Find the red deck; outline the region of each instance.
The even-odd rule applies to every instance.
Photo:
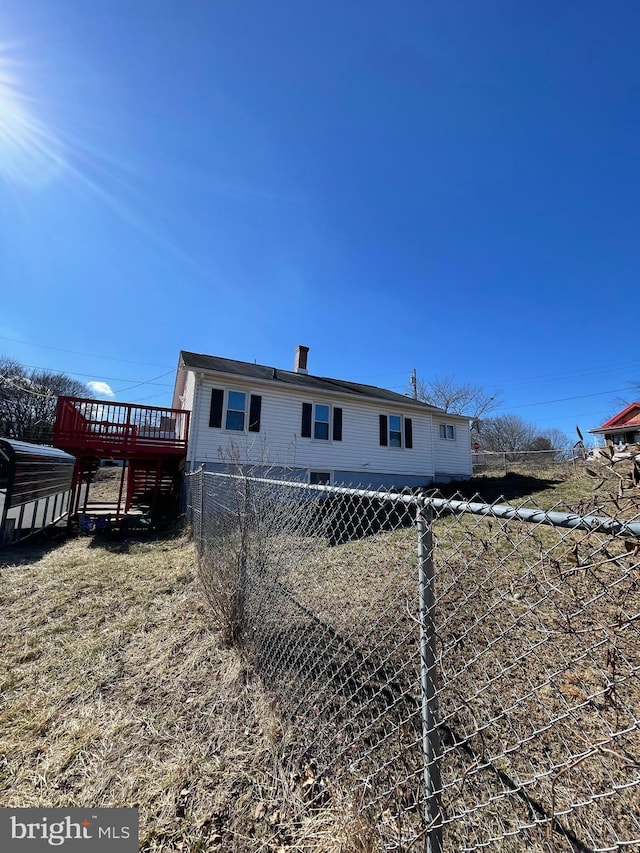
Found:
[[[111,458],[124,460],[117,504],[114,510],[115,519],[119,519],[136,505],[155,518],[177,511],[182,470],[186,456],[190,413],[186,411],[125,403],[113,403],[83,398],[60,396],[58,400],[53,436],[54,445],[76,456],[69,517],[76,517],[81,510],[86,513],[89,505],[89,492],[94,472],[100,459]]]
[[[121,403],[113,403],[82,398],[60,396],[58,400],[56,420],[53,435],[53,442],[55,446],[73,454],[127,459],[138,458],[181,456],[186,454],[190,413],[182,410]]]

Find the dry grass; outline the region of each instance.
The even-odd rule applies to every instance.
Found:
[[[40,549],[5,551],[0,572],[0,613],[3,641],[0,660],[0,801],[3,806],[139,806],[142,851],[297,851],[311,853],[364,853],[402,847],[402,830],[381,807],[376,815],[382,832],[354,812],[348,771],[335,774],[329,795],[308,756],[310,744],[317,750],[338,749],[347,768],[355,766],[361,746],[375,759],[374,742],[384,735],[383,754],[392,759],[377,779],[381,789],[396,789],[405,823],[419,825],[420,812],[408,789],[420,783],[419,716],[415,718],[417,672],[415,624],[416,557],[413,531],[405,529],[331,547],[317,541],[289,560],[280,553],[277,586],[266,599],[265,577],[255,577],[256,600],[250,606],[261,619],[254,639],[273,655],[260,661],[266,684],[286,703],[294,700],[298,717],[291,725],[277,715],[264,686],[240,653],[220,643],[196,577],[194,549],[186,538],[124,544],[80,538]],[[614,625],[620,614],[637,612],[638,586],[617,581],[614,561],[578,572],[568,536],[563,543],[550,528],[537,529],[534,538],[512,524],[506,539],[487,520],[455,522],[446,516],[438,522],[440,649],[446,670],[441,709],[449,734],[444,772],[449,812],[467,809],[469,816],[446,827],[449,850],[459,850],[527,819],[531,806],[509,793],[497,771],[514,780],[546,767],[557,751],[585,748],[581,738],[618,725],[626,707],[640,708],[640,692],[621,667],[637,667],[637,628],[620,623],[608,644],[599,624]],[[594,493],[594,478],[583,469],[559,473],[556,467],[501,481],[511,500],[549,507],[562,500],[576,507],[615,506],[616,475]],[[598,751],[564,773],[545,777],[531,792],[548,812],[562,809],[581,785],[621,778],[620,748],[637,757],[638,749],[630,737],[616,745],[618,756]],[[487,845],[501,851],[571,849],[556,833],[546,841],[544,828]],[[595,629],[579,619],[565,627],[561,610],[607,587]],[[531,726],[539,728],[551,713],[564,718],[559,729],[542,734],[527,753],[505,751]],[[517,700],[522,685],[529,685],[531,702],[517,704],[511,716],[501,717],[498,705]],[[600,642],[596,663],[585,669],[578,652],[591,640]],[[499,682],[499,701],[482,685],[510,661]],[[596,807],[601,820],[630,821],[634,816]],[[566,824],[580,836],[585,808]],[[546,651],[537,645],[543,631],[551,631],[552,644]],[[606,671],[614,665],[614,691],[606,692]],[[413,715],[407,728],[396,732],[393,714],[404,720]],[[508,537],[525,540],[517,558]],[[105,485],[117,480],[118,469],[106,469]],[[495,808],[474,809],[489,797],[496,797]],[[629,565],[634,559],[616,551],[617,562]],[[493,617],[483,623],[474,616],[489,609]],[[481,491],[487,480],[469,484],[470,492]],[[359,730],[355,712],[368,708]],[[480,767],[480,756],[492,758],[493,766]],[[454,740],[463,734],[471,753]],[[519,661],[517,648],[534,650]],[[599,831],[587,813],[589,833]],[[283,584],[295,597],[282,596]]]
[[[90,487],[89,500],[99,502],[116,502],[118,499],[122,472],[122,468],[117,466],[107,466],[98,469],[95,474]],[[126,494],[126,482],[124,489]]]
[[[477,494],[489,502],[504,498],[503,502],[534,505],[547,509],[561,503],[577,512],[589,512],[600,506],[613,514],[620,512],[620,507],[616,507],[612,497],[618,497],[620,477],[629,477],[632,469],[632,463],[628,461],[617,462],[612,468],[604,459],[550,464],[546,465],[512,465],[507,476],[498,471],[479,474],[466,483],[457,483],[445,488],[448,495],[460,489],[465,496]],[[625,505],[623,511],[633,513],[633,506]]]
[[[303,776],[291,772],[284,757],[291,751],[288,736],[257,679],[238,651],[223,647],[211,628],[194,571],[194,551],[185,537],[161,541],[117,544],[82,538],[31,550],[4,552],[0,576],[0,601],[2,626],[0,732],[0,801],[3,806],[137,806],[140,810],[140,848],[145,851],[312,851],[368,851],[367,833],[338,795],[323,809],[309,807]]]
[[[439,690],[446,847],[452,850],[490,849],[504,853],[615,849],[617,843],[640,844],[640,717],[639,563],[637,551],[606,535],[445,513],[434,521],[437,645],[441,683]],[[415,531],[409,528],[378,532],[329,548],[326,539],[277,535],[279,506],[285,507],[281,528],[292,530],[287,504],[274,500],[270,529],[271,558],[251,573],[246,611],[261,673],[300,732],[300,751],[312,756],[329,779],[344,780],[376,799],[372,812],[382,828],[387,849],[409,850],[421,831],[421,749],[419,659],[417,637]],[[515,503],[614,514],[631,517],[638,514],[637,498],[615,492],[620,478],[612,472],[603,485],[583,468],[551,476],[524,474],[501,481]],[[475,482],[465,487],[470,496],[487,483]]]
[[[468,812],[465,822],[452,821],[447,830],[458,840],[484,842],[493,837],[490,849],[563,850],[615,849],[616,839],[640,843],[640,810],[638,710],[640,706],[640,638],[637,621],[640,597],[637,554],[608,537],[511,522],[507,526],[489,519],[445,517],[436,523],[438,628],[442,673],[440,717],[444,730],[443,778],[447,789],[446,802],[450,816]]]

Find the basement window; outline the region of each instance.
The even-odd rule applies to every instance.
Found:
[[[331,485],[331,476],[330,472],[324,471],[310,471],[309,476],[309,483],[312,485]]]

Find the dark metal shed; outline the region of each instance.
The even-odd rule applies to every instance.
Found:
[[[66,518],[69,506],[75,461],[75,457],[58,449],[0,438],[0,546],[7,545],[31,535]]]

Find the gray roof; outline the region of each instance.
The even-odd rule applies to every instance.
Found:
[[[444,414],[444,410],[413,399],[405,395],[375,386],[284,370],[277,368],[213,356],[181,351],[180,362],[185,368],[204,372],[211,371],[285,385],[289,387],[322,392],[329,394],[337,392],[350,395],[357,398],[379,400],[411,407],[416,407],[436,413]]]
[[[25,458],[43,457],[44,461],[50,461],[55,460],[60,463],[75,464],[75,457],[57,448],[46,445],[40,445],[2,437],[0,440],[0,450],[7,454],[11,459],[16,457]]]

